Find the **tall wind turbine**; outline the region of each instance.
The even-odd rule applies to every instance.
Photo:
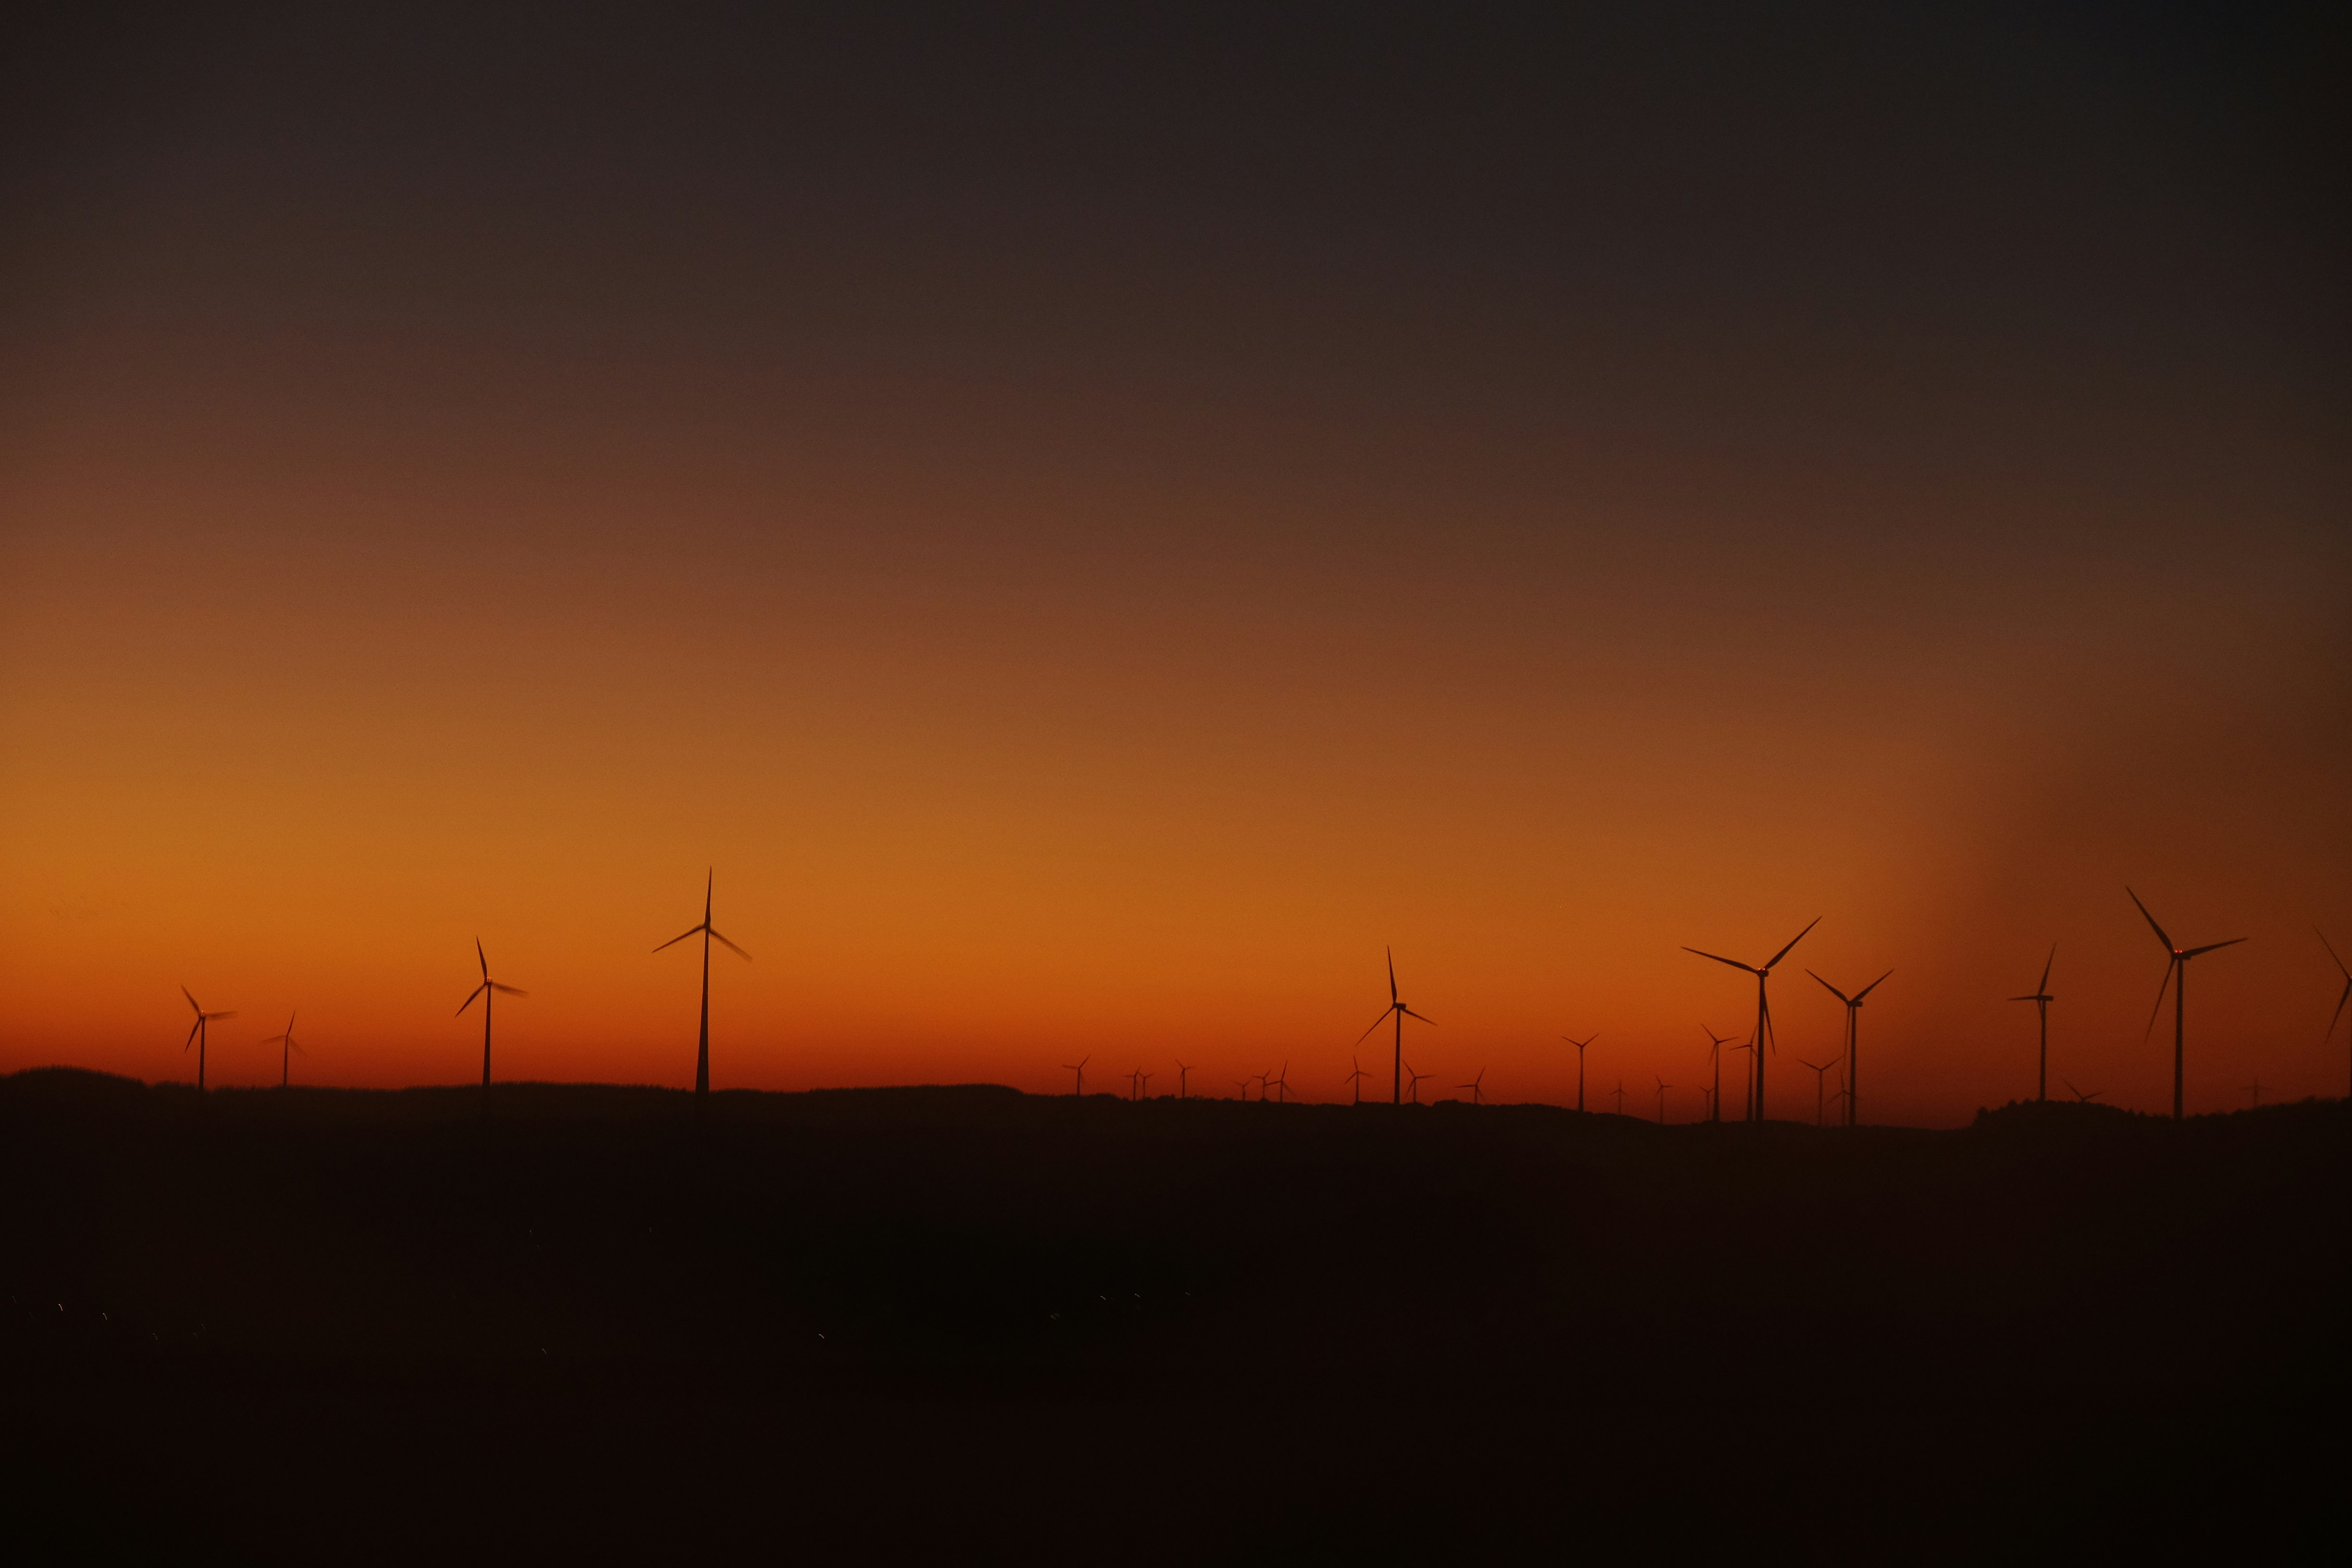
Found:
[[[2144,1035],[2150,1031],[2160,1010],[2167,985],[2172,988],[2176,1005],[2173,1113],[2177,1121],[2183,1118],[2183,1079],[2185,1021],[2185,978],[2187,963],[2197,956],[2248,940],[2240,938],[2185,950],[2176,946],[2135,892],[2126,886],[2127,892],[2162,943],[2168,955],[2168,965],[2151,1016]]]
[[[1619,1084],[1613,1092],[1617,1102],[1616,1113],[1622,1117],[1623,1113],[1623,1102],[1626,1092],[1621,1078]]]
[[[281,1089],[288,1087],[290,1079],[290,1053],[299,1052],[304,1053],[293,1035],[295,1014],[289,1013],[289,1026],[286,1031],[279,1036],[267,1038],[257,1043],[265,1044],[277,1043],[281,1045]]]
[[[1754,974],[1759,982],[1759,1004],[1748,1119],[1760,1121],[1765,1119],[1765,1058],[1771,1040],[1767,984],[1770,972],[1819,921],[1819,916],[1767,963],[1758,967],[1685,946],[1685,951]]]
[[[656,952],[698,933],[705,937],[702,945],[702,978],[699,1034],[695,1091],[696,1117],[702,1116],[709,1093],[709,948],[713,939],[749,963],[751,956],[715,931],[711,921],[713,876],[707,871],[705,918],[702,922],[652,950]]]
[[[1667,1083],[1661,1078],[1656,1078],[1659,1110],[1658,1115],[1659,1124],[1663,1126],[1665,1122],[1666,1093],[1673,1086]]]
[[[1403,1065],[1408,1080],[1412,1103],[1418,1105],[1418,1084],[1433,1074],[1416,1071],[1411,1068],[1409,1063]]]
[[[1474,1105],[1483,1104],[1483,1075],[1486,1068],[1482,1068],[1472,1082],[1457,1085],[1457,1088],[1469,1089],[1472,1093]]]
[[[1402,1104],[1404,1067],[1402,1057],[1402,1022],[1408,1016],[1429,1025],[1434,1022],[1414,1012],[1401,1001],[1394,972],[1392,949],[1388,949],[1388,965],[1391,999],[1390,1005],[1359,1038],[1358,1045],[1375,1032],[1381,1023],[1394,1020],[1395,1035],[1392,1077],[1392,1105]]]
[[[1850,997],[1808,968],[1806,972],[1843,1004],[1846,1009],[1845,1047],[1844,1121],[1848,1127],[1855,1126],[1857,1121],[1858,1013],[1867,994],[1893,973],[1891,969]]]
[[[1800,1058],[1800,1065],[1817,1072],[1817,1102],[1816,1127],[1822,1126],[1824,1119],[1825,1093],[1825,1072],[1840,1064],[1834,1058],[1831,1063],[1816,1064]]]
[[[2336,1024],[2344,1015],[2347,1005],[2352,1005],[2352,968],[2347,968],[2322,933],[2315,929],[2329,955],[2345,977],[2346,984],[2322,1040],[2323,1050],[2332,1037]]]
[[[1083,1097],[1083,1068],[1090,1058],[1090,1052],[1076,1064],[1063,1064],[1066,1070],[1072,1070],[1076,1076],[1074,1082],[1074,1097]]]
[[[235,1011],[206,1013],[183,984],[183,993],[195,1015],[187,1043],[184,1043],[184,1055],[190,1043],[197,1048],[199,1061],[198,1090],[202,1092],[205,1086],[207,1026],[210,1021],[236,1017]]]
[[[1599,1037],[1597,1034],[1580,1041],[1564,1035],[1560,1037],[1579,1049],[1579,1089],[1577,1110],[1582,1113],[1586,1109],[1585,1090],[1586,1076],[1585,1049]]]
[[[2047,987],[2052,966],[2054,963],[2054,942],[2045,964],[2045,969],[2035,994],[2012,997],[2012,1001],[2036,1003],[2040,1020],[2040,1047],[2037,1080],[2037,1101],[2046,1100],[2047,1037],[2047,1008],[2055,998],[2047,993]]]
[[[1277,1104],[1286,1103],[1288,1086],[1286,1080],[1287,1064],[1286,1060],[1279,1073],[1273,1076],[1267,1080],[1276,1091]]]
[[[492,980],[488,971],[486,956],[477,937],[478,959],[482,977],[480,984],[468,996],[457,1012],[460,1017],[478,997],[482,1000],[485,1010],[485,1032],[482,1087],[487,1090],[491,1082],[491,1039],[492,999],[495,994],[507,994],[520,996],[529,993]]]
[[[1351,1105],[1360,1105],[1360,1081],[1369,1075],[1360,1066],[1360,1060],[1351,1056],[1351,1073],[1346,1077],[1351,1085]]]
[[[1178,1064],[1180,1070],[1180,1100],[1187,1099],[1188,1086],[1188,1078],[1190,1067],[1180,1060]]]
[[[1710,1100],[1709,1121],[1720,1122],[1721,1082],[1721,1048],[1726,1045],[1733,1043],[1737,1037],[1716,1037],[1710,1028],[1702,1025],[1702,1032],[1710,1041],[1709,1062],[1714,1077]]]

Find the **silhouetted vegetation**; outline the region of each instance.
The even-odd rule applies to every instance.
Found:
[[[74,1498],[120,1540],[204,1538],[299,1557],[358,1517],[419,1548],[460,1524],[481,1549],[772,1528],[804,1544],[930,1536],[1027,1542],[1130,1517],[1148,1496],[1171,1518],[1120,1558],[1272,1528],[1323,1543],[1379,1525],[1370,1541],[1615,1519],[1619,1499],[1683,1498],[1677,1527],[1772,1528],[1819,1552],[1998,1539],[2000,1511],[2118,1486],[2137,1508],[2191,1454],[2284,1484],[2318,1456],[2263,1436],[2345,1391],[2352,1108],[2326,1101],[2175,1122],[2093,1104],[2016,1103],[1957,1131],[1686,1124],[1520,1106],[1403,1109],[1030,1096],[991,1086],[715,1096],[705,1123],[679,1090],[518,1083],[467,1089],[194,1091],[53,1069],[0,1081],[7,1376],[26,1395],[9,1466],[43,1510]],[[1381,1524],[1406,1487],[1416,1525]],[[1841,1512],[1816,1476],[1843,1468]]]

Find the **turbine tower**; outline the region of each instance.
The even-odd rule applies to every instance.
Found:
[[[1361,1068],[1360,1060],[1351,1056],[1351,1073],[1346,1077],[1351,1085],[1351,1105],[1360,1105],[1360,1083],[1363,1079],[1370,1075]]]
[[[2166,986],[2171,986],[2176,1003],[2173,1111],[2176,1121],[2183,1118],[2183,1079],[2185,1022],[2185,978],[2187,963],[2197,956],[2248,940],[2240,938],[2185,950],[2177,947],[2128,885],[2126,889],[2168,952],[2168,965],[2144,1037],[2150,1030],[2160,1011]]]
[[[1767,984],[1770,972],[1819,921],[1819,916],[1763,965],[1755,966],[1685,946],[1685,951],[1754,974],[1759,982],[1759,1012],[1754,1041],[1755,1058],[1751,1067],[1752,1079],[1748,1119],[1757,1122],[1765,1119],[1765,1056],[1771,1040]]]
[[[187,1042],[184,1044],[184,1055],[190,1043],[197,1048],[199,1062],[198,1090],[204,1092],[205,1086],[207,1024],[212,1021],[236,1017],[235,1011],[206,1013],[183,984],[183,993],[195,1015]]]
[[[2352,1004],[2352,967],[2348,969],[2321,932],[2315,929],[2329,955],[2345,977],[2345,986],[2322,1041],[2323,1050],[2333,1035],[2336,1024],[2343,1016],[2348,1004]]]
[[[307,1055],[293,1036],[294,1014],[290,1013],[287,1031],[277,1037],[272,1037],[258,1042],[265,1045],[274,1043],[281,1044],[281,1089],[288,1087],[290,1079],[290,1054],[297,1052]]]
[[[1066,1069],[1074,1071],[1074,1097],[1083,1097],[1083,1068],[1090,1058],[1090,1052],[1076,1064],[1063,1064]]]
[[[1850,997],[1808,968],[1806,972],[1843,1004],[1846,1009],[1845,1039],[1844,1115],[1845,1126],[1853,1127],[1857,1121],[1858,1014],[1867,994],[1893,973],[1891,969]]]
[[[2040,1020],[2040,1047],[2037,1079],[2037,1102],[2046,1100],[2047,1037],[2047,1007],[2055,998],[2047,993],[2047,986],[2054,954],[2054,942],[2035,994],[2012,997],[2012,1001],[2036,1003]]]
[[[749,963],[751,956],[713,929],[712,921],[712,892],[714,877],[707,871],[705,918],[702,922],[654,949],[655,953],[699,932],[704,938],[702,948],[702,977],[699,1033],[695,1089],[695,1105],[698,1120],[703,1115],[709,1091],[709,948],[713,939]]]
[[[1808,1060],[1800,1059],[1799,1065],[1817,1072],[1817,1102],[1816,1127],[1822,1126],[1824,1120],[1825,1092],[1825,1072],[1840,1064],[1834,1058],[1830,1063],[1815,1064]]]
[[[1394,972],[1392,948],[1388,952],[1388,965],[1391,999],[1390,1005],[1359,1038],[1358,1045],[1375,1032],[1381,1023],[1394,1020],[1395,1037],[1392,1072],[1392,1105],[1402,1104],[1404,1067],[1402,1057],[1402,1022],[1408,1016],[1429,1025],[1434,1022],[1414,1012],[1401,1001]]]
[[[1599,1037],[1597,1034],[1580,1041],[1564,1035],[1560,1037],[1579,1049],[1579,1089],[1577,1110],[1582,1113],[1586,1109],[1585,1085],[1586,1081],[1585,1049]]]
[[[495,994],[507,994],[520,996],[529,993],[492,980],[488,974],[486,957],[478,936],[478,957],[482,977],[480,984],[457,1012],[460,1017],[478,997],[482,1000],[485,1010],[485,1030],[482,1087],[486,1091],[491,1083],[491,1039],[492,999]]]

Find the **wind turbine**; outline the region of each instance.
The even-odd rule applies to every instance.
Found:
[[[2104,1094],[2104,1090],[2096,1090],[2086,1093],[2078,1089],[2068,1080],[2062,1079],[2067,1089],[2074,1093],[2077,1103],[2086,1103],[2095,1100]]]
[[[2252,1105],[2255,1108],[2259,1108],[2262,1087],[2258,1076],[2252,1084],[2247,1086],[2252,1098]]]
[[[1702,1031],[1710,1041],[1709,1062],[1714,1074],[1714,1082],[1711,1092],[1709,1121],[1720,1122],[1721,1085],[1720,1081],[1721,1047],[1734,1042],[1736,1037],[1715,1037],[1711,1028],[1702,1026]]]
[[[1658,1121],[1661,1125],[1665,1124],[1665,1099],[1667,1090],[1674,1087],[1659,1078],[1657,1081],[1657,1091],[1659,1106]]]
[[[1066,1070],[1071,1070],[1076,1075],[1074,1083],[1074,1097],[1083,1097],[1083,1068],[1090,1058],[1090,1053],[1077,1064],[1063,1064]]]
[[[714,879],[707,870],[705,918],[702,922],[653,950],[656,953],[697,933],[703,935],[700,1020],[695,1091],[696,1114],[698,1120],[703,1113],[709,1092],[709,946],[714,939],[749,963],[751,956],[715,931],[712,922],[712,892]]]
[[[1246,1077],[1241,1079],[1234,1080],[1241,1091],[1241,1099],[1244,1103],[1248,1103],[1248,1088],[1252,1080]]]
[[[1808,968],[1806,972],[1843,1004],[1846,1009],[1845,1041],[1845,1123],[1849,1128],[1856,1125],[1858,1107],[1858,1013],[1869,993],[1892,973],[1891,969],[1850,997]]]
[[[1143,1076],[1139,1068],[1130,1071],[1130,1100],[1140,1100],[1140,1086]]]
[[[1189,1066],[1179,1061],[1180,1076],[1180,1100],[1187,1098]]]
[[[1403,1067],[1409,1081],[1412,1103],[1418,1105],[1418,1084],[1433,1074],[1414,1071],[1407,1062]]]
[[[1839,1064],[1835,1059],[1826,1064],[1815,1064],[1801,1058],[1800,1065],[1817,1072],[1817,1105],[1816,1126],[1822,1126],[1824,1119],[1825,1089],[1825,1072]]]
[[[492,980],[488,972],[486,956],[477,937],[478,958],[482,976],[481,984],[471,993],[457,1012],[460,1017],[478,997],[482,1000],[485,1007],[485,1036],[482,1087],[487,1090],[491,1081],[491,1040],[492,998],[496,993],[526,996],[528,993]]]
[[[207,1026],[210,1021],[236,1017],[235,1011],[206,1013],[195,1000],[184,984],[183,993],[194,1013],[195,1017],[184,1049],[184,1055],[189,1044],[194,1044],[198,1051],[199,1062],[198,1090],[204,1091],[205,1085]]]
[[[1353,1070],[1347,1077],[1351,1085],[1351,1105],[1360,1105],[1360,1081],[1369,1075],[1360,1066],[1360,1060],[1351,1056],[1351,1066]]]
[[[295,1015],[290,1012],[288,1029],[279,1036],[267,1038],[257,1043],[265,1044],[277,1043],[281,1045],[281,1089],[288,1087],[290,1078],[290,1053],[297,1052],[308,1055],[294,1038],[293,1032]]]
[[[1771,1039],[1767,984],[1770,972],[1819,921],[1819,916],[1767,963],[1757,967],[1686,946],[1684,950],[1755,974],[1759,983],[1759,1004],[1758,1021],[1754,1041],[1756,1054],[1752,1068],[1753,1078],[1749,1104],[1749,1121],[1762,1121],[1765,1117],[1765,1057]]]
[[[2323,1050],[2333,1034],[2336,1023],[2342,1017],[2348,1004],[2352,1004],[2352,968],[2347,968],[2322,933],[2314,928],[2332,959],[2345,977],[2346,984],[2322,1041]]]
[[[1622,1117],[1623,1113],[1623,1102],[1626,1093],[1622,1079],[1613,1092],[1617,1102],[1617,1109],[1616,1113]]]
[[[1395,1032],[1394,1062],[1392,1072],[1392,1105],[1402,1103],[1402,1075],[1405,1070],[1402,1057],[1402,1022],[1408,1016],[1429,1025],[1434,1022],[1414,1012],[1400,1000],[1394,970],[1392,949],[1388,949],[1388,965],[1391,999],[1390,1005],[1359,1038],[1358,1045],[1376,1031],[1381,1023],[1394,1020]]]
[[[2046,1100],[2047,1035],[2047,1007],[2055,998],[2046,992],[2052,965],[2054,962],[2054,942],[2045,964],[2045,969],[2035,994],[2012,997],[2012,1001],[2036,1003],[2040,1019],[2040,1048],[2037,1081],[2037,1101]]]
[[[1585,1096],[1585,1049],[1599,1037],[1597,1034],[1580,1041],[1564,1035],[1559,1037],[1579,1048],[1579,1091],[1577,1108],[1580,1113],[1586,1110]]]
[[[1279,1073],[1276,1075],[1269,1080],[1277,1092],[1277,1103],[1286,1103],[1287,1086],[1286,1079],[1287,1064],[1286,1060]]]
[[[2178,948],[2134,891],[2126,886],[2127,892],[2162,943],[2168,955],[2168,966],[2144,1038],[2159,1014],[2167,984],[2172,987],[2176,1005],[2173,1112],[2176,1121],[2183,1117],[2183,1076],[2185,1021],[2185,977],[2187,963],[2193,958],[2248,940],[2240,938],[2186,950]]]
[[[1485,1069],[1483,1066],[1472,1082],[1457,1085],[1457,1088],[1470,1089],[1473,1095],[1473,1104],[1477,1105],[1483,1103],[1483,1074]]]

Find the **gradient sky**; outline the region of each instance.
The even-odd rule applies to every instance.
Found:
[[[2189,1106],[2346,1091],[2347,1043],[2320,1039],[2341,982],[2312,929],[2352,945],[2352,542],[2347,542],[2346,25],[2240,7],[2226,25],[2024,6],[1937,19],[1835,5],[1772,14],[1633,6],[1543,21],[1118,20],[1056,11],[806,16],[407,6],[145,16],[70,8],[6,50],[0,377],[0,1069],[63,1061],[155,1079],[193,1075],[181,984],[217,1009],[213,1081],[275,1081],[270,1035],[299,1007],[310,1082],[461,1082],[478,1073],[472,941],[530,997],[500,1007],[500,1076],[691,1083],[696,960],[652,946],[694,922],[713,866],[719,926],[756,959],[716,961],[713,1080],[772,1088],[986,1079],[1039,1090],[1188,1061],[1208,1091],[1283,1062],[1310,1098],[1343,1098],[1351,1041],[1385,1003],[1384,943],[1430,1028],[1408,1044],[1442,1094],[1484,1068],[1495,1099],[1573,1100],[1572,1033],[1594,1032],[1592,1089],[1696,1116],[1706,1026],[1745,1033],[1753,987],[1681,944],[1759,960],[1822,916],[1776,981],[1775,1110],[1806,1116],[1841,1011],[1801,966],[1845,986],[1895,970],[1864,1014],[1867,1117],[1940,1125],[2032,1089],[2032,984],[2054,941],[2053,1075],[2143,1110],[2168,1104],[2169,1043],[2142,1036],[2164,963],[2125,882],[2186,942],[2252,939],[2191,969]]]

